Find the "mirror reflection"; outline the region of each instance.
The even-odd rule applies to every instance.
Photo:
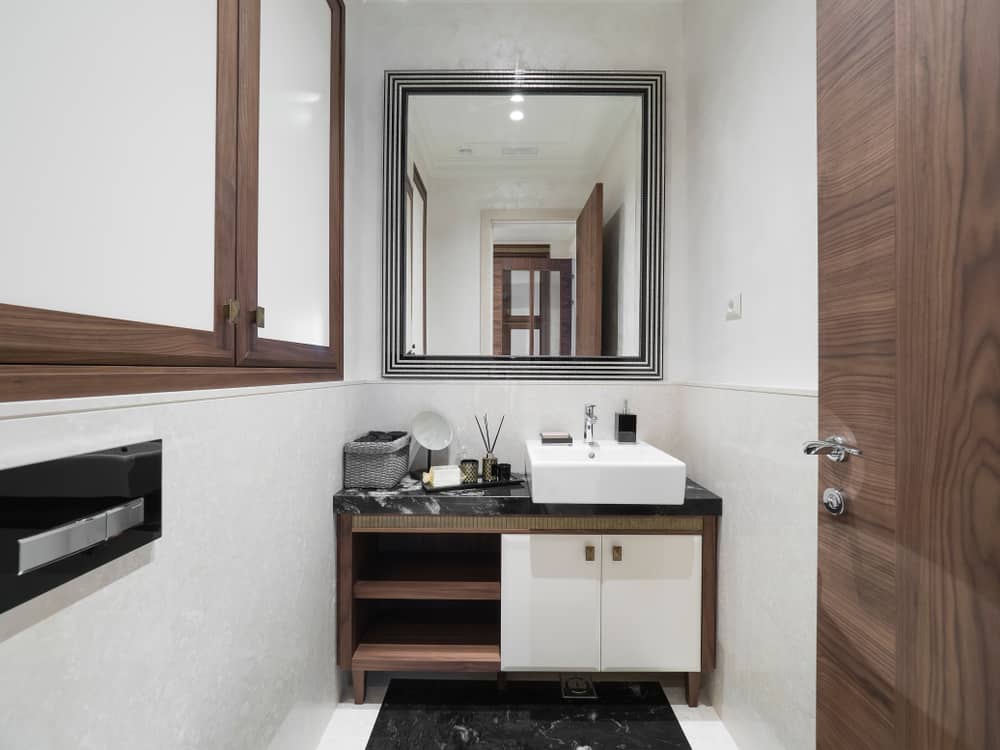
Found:
[[[403,221],[405,352],[410,355],[615,357],[640,355],[643,212],[643,113],[640,95],[559,94],[509,91],[502,94],[410,94],[406,101],[406,170],[403,188]]]

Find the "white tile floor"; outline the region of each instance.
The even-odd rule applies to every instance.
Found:
[[[347,702],[341,702],[336,709],[317,750],[365,750],[369,736],[374,726],[387,684],[387,677],[372,675],[369,681],[366,705],[354,705],[349,688],[344,690],[343,697]],[[679,686],[666,685],[664,689],[671,705],[693,750],[738,750],[737,746],[712,707],[703,705],[696,708],[689,708],[684,699],[683,689]]]

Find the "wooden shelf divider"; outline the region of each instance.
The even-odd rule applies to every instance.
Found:
[[[500,600],[500,581],[418,580],[359,580],[354,583],[354,595],[355,599],[398,600],[450,600],[455,601]]]

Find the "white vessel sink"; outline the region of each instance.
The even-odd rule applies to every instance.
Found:
[[[542,445],[540,440],[528,440],[526,444],[526,469],[534,503],[628,504],[680,505],[685,501],[686,467],[683,462],[643,442],[629,444],[606,441],[590,444],[577,442],[572,445]]]

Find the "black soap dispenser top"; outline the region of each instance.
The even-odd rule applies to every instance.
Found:
[[[615,418],[615,430],[616,438],[619,443],[633,443],[637,442],[637,415],[629,413],[627,400],[625,400],[624,412],[616,413]]]

